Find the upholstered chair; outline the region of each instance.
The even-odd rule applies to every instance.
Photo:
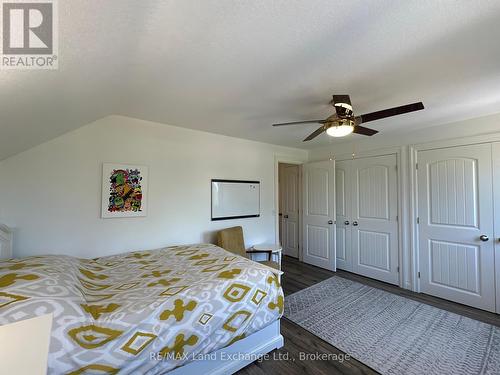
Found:
[[[279,270],[280,268],[279,264],[271,260],[272,258],[272,250],[265,250],[245,249],[245,245],[244,241],[243,230],[241,226],[236,226],[234,227],[228,228],[218,231],[217,236],[217,245],[222,248],[235,254],[248,258],[249,254],[266,253],[268,256],[266,261],[258,262]]]

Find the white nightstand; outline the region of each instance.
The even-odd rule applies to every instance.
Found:
[[[0,373],[5,374],[28,375],[43,375],[47,374],[47,365],[52,322],[52,314],[44,315],[0,326],[0,346],[2,349],[0,352]]]

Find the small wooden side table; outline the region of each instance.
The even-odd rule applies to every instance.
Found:
[[[276,261],[279,265],[281,271],[282,250],[282,246],[279,244],[264,243],[262,244],[258,244],[251,247],[256,250],[267,251],[272,251],[272,260]]]

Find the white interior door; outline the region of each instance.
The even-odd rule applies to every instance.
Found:
[[[396,155],[386,155],[377,157],[356,159],[352,161],[352,210],[351,225],[352,240],[351,244],[353,272],[393,284],[399,284],[398,218],[397,163]]]
[[[495,311],[495,291],[493,241],[493,218],[491,144],[476,145],[456,147],[418,152],[418,172],[419,257],[420,287],[421,292],[491,311]]]
[[[303,167],[303,261],[313,265],[334,271],[336,270],[335,247],[335,165],[334,161],[324,161],[326,162],[307,163]]]
[[[299,167],[296,165],[287,165],[283,167],[282,176],[283,185],[282,214],[282,220],[283,224],[282,231],[282,242],[283,254],[294,257],[298,257],[299,246],[299,198],[298,194],[299,190]]]
[[[351,228],[350,224],[351,216],[351,182],[352,160],[346,161],[337,161],[335,164],[335,183],[336,205],[336,264],[337,268],[352,272],[351,232]]]
[[[279,243],[283,243],[283,217],[282,213],[283,207],[283,165],[279,163],[278,168],[278,216],[279,214],[278,221],[278,235]]]
[[[496,312],[500,314],[500,143],[493,143],[493,181],[494,203],[494,238],[490,239],[494,241],[495,270],[496,280]]]

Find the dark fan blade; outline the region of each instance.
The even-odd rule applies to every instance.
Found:
[[[333,98],[331,103],[334,105],[337,103],[344,103],[350,105],[351,105],[351,103],[349,95],[333,95]]]
[[[356,123],[364,123],[377,120],[384,118],[403,114],[424,109],[424,106],[422,102],[417,102],[419,103],[414,103],[402,106],[392,108],[370,113],[359,116],[361,121]]]
[[[356,125],[354,128],[353,133],[369,136],[371,136],[377,133],[378,133],[378,131],[368,128],[362,126]]]
[[[280,126],[295,125],[299,124],[316,123],[324,123],[324,120],[322,119],[320,120],[310,120],[304,121],[290,122],[273,124],[272,126]]]
[[[313,139],[325,131],[325,130],[324,126],[322,126],[316,130],[303,140],[303,142],[308,141]]]

